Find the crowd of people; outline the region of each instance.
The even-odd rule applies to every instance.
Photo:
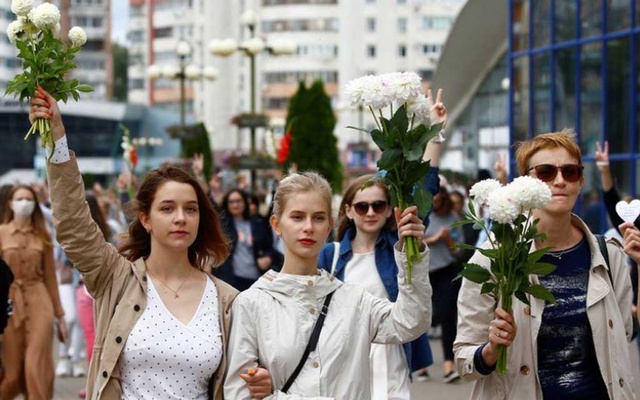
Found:
[[[629,399],[634,397],[628,347],[634,332],[637,263],[640,259],[640,223],[623,223],[614,210],[620,198],[609,168],[608,145],[599,146],[595,156],[602,179],[604,199],[617,239],[609,239],[601,247],[598,232],[572,212],[584,184],[582,154],[571,131],[542,134],[519,144],[515,154],[518,173],[541,179],[552,191],[552,201],[534,213],[546,238],[536,240],[534,248],[551,247],[541,260],[557,267],[551,275],[531,278],[549,289],[558,302],[553,304],[531,297],[529,305],[515,298],[511,314],[476,283],[457,278],[466,261],[489,268],[489,259],[480,252],[457,247],[461,244],[483,246],[488,238],[470,225],[456,226],[469,202],[467,187],[439,175],[440,141],[429,142],[424,156],[432,165],[423,183],[433,195],[433,208],[423,220],[414,205],[402,210],[392,207],[390,190],[381,182],[366,186],[370,174],[350,181],[343,193],[334,225],[334,197],[325,178],[313,172],[292,172],[277,183],[267,213],[261,213],[266,206],[241,183],[223,192],[219,176],[205,182],[202,157],[195,156],[192,172],[168,165],[149,172],[138,185],[126,174],[120,177],[113,191],[96,184],[86,191],[57,103],[40,87],[30,103],[29,119],[49,119],[56,148],[47,164],[48,186],[5,185],[0,190],[0,398],[52,399],[55,376],[86,376],[88,386],[78,395],[94,399],[182,398],[199,399],[411,399],[410,380],[428,380],[433,358],[427,333],[433,324],[440,330],[445,383],[474,380],[473,399]],[[412,283],[407,281],[407,259],[401,240],[409,236],[420,240],[421,261],[414,263]],[[496,373],[499,344],[509,347],[506,376]],[[445,105],[430,98],[434,121],[446,123]],[[507,183],[506,162],[502,157],[493,168],[497,180]]]

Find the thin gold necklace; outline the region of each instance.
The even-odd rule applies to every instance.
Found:
[[[173,289],[156,275],[152,273],[150,269],[147,269],[147,272],[153,277],[161,283],[168,289],[172,292],[174,293],[174,299],[180,298],[178,293],[179,291],[190,276],[191,272],[193,268],[190,267],[187,275],[185,278],[178,287],[177,289]]]

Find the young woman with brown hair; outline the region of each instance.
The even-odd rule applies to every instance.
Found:
[[[230,306],[237,292],[226,284],[202,272],[210,264],[220,264],[228,254],[228,246],[217,215],[196,179],[181,169],[170,166],[151,171],[142,182],[133,204],[136,217],[128,228],[128,235],[118,250],[107,241],[91,217],[85,199],[85,192],[74,155],[68,148],[63,124],[56,101],[39,87],[36,96],[31,99],[30,120],[45,118],[51,122],[51,132],[55,141],[55,150],[48,165],[53,213],[57,224],[57,237],[69,259],[82,274],[86,288],[95,300],[96,336],[87,385],[87,395],[93,399],[181,398],[222,400],[222,381],[225,371],[225,355],[227,334],[230,321]],[[270,388],[270,379],[265,370],[260,370],[258,374]]]

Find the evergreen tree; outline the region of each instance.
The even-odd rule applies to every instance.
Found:
[[[296,164],[299,171],[306,171],[310,170],[318,172],[326,178],[332,186],[334,192],[342,192],[343,167],[340,161],[336,138],[333,133],[336,123],[336,119],[331,106],[331,100],[324,90],[324,83],[320,80],[316,80],[308,89],[304,82],[300,82],[298,91],[290,100],[286,123],[287,129],[292,134],[290,154],[284,168],[289,168],[292,164]]]
[[[113,67],[113,90],[112,99],[118,101],[127,102],[128,84],[128,49],[114,42],[112,49]]]

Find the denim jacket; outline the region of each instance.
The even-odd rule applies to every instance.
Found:
[[[398,285],[397,281],[398,267],[394,259],[393,245],[398,241],[397,233],[386,230],[382,230],[378,237],[375,247],[375,258],[376,266],[383,284],[389,296],[390,301],[395,302],[398,295]],[[408,364],[412,372],[433,364],[433,359],[427,336],[423,334],[414,341],[403,344]],[[339,280],[344,280],[345,267],[348,261],[352,258],[353,254],[351,242],[355,236],[355,227],[347,230],[340,244],[340,249],[335,271],[335,275]],[[319,255],[318,267],[330,271],[332,265],[334,250],[334,243],[329,243],[324,246]]]

